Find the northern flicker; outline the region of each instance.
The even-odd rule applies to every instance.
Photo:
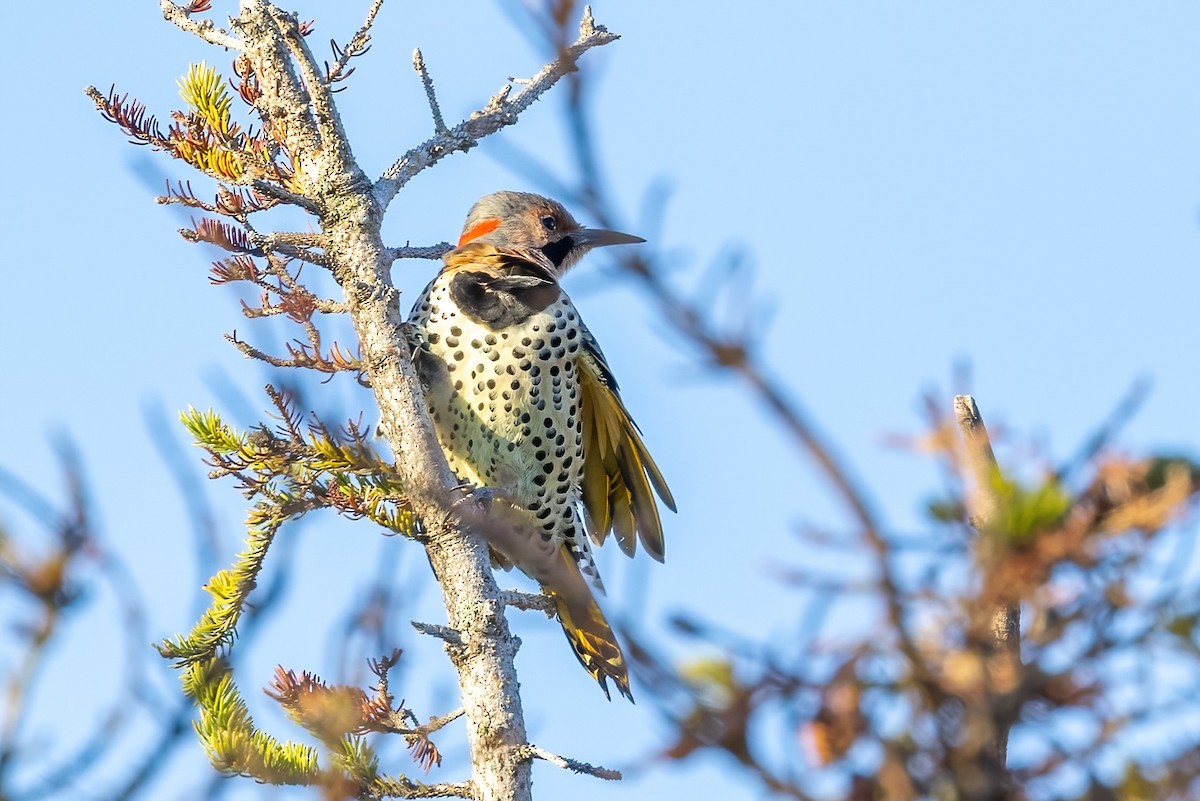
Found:
[[[409,332],[430,415],[451,468],[464,483],[488,490],[509,504],[507,516],[484,527],[495,561],[506,568],[514,564],[539,582],[553,600],[565,633],[578,658],[608,696],[607,678],[632,701],[624,658],[616,638],[582,576],[603,592],[587,538],[601,545],[611,530],[625,554],[633,556],[639,538],[647,554],[661,562],[664,555],[662,528],[652,489],[673,512],[674,500],[621,399],[603,353],[559,282],[565,272],[593,247],[642,242],[641,238],[613,231],[584,228],[558,202],[533,194],[504,191],[485,196],[470,209],[457,247],[445,255],[443,268],[416,302],[409,320]]]

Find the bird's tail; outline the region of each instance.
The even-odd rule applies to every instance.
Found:
[[[611,699],[606,679],[612,679],[620,693],[632,701],[625,658],[615,635],[603,614],[571,551],[566,545],[543,539],[537,522],[528,511],[503,498],[491,498],[487,504],[466,503],[456,507],[461,522],[482,535],[496,553],[537,581],[554,602],[561,625],[578,659]]]
[[[582,665],[600,685],[606,696],[612,700],[606,681],[611,678],[620,693],[633,702],[624,655],[617,639],[592,593],[588,590],[577,565],[565,547],[559,550],[568,569],[580,577],[578,582],[568,582],[575,588],[583,587],[584,592],[562,592],[546,587],[547,592],[554,600],[558,617],[567,638]]]

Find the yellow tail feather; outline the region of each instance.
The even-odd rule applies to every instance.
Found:
[[[620,693],[633,702],[624,655],[617,639],[602,611],[580,576],[581,581],[576,585],[583,588],[584,592],[557,592],[550,588],[545,588],[554,600],[558,617],[567,638],[580,662],[599,684],[608,699],[612,699],[605,679],[612,679]],[[578,567],[564,547],[561,552],[564,559],[578,575]]]
[[[635,698],[629,690],[629,672],[625,667],[625,657],[613,632],[575,561],[566,547],[558,548],[558,564],[560,569],[553,583],[542,582],[542,587],[553,600],[563,632],[583,667],[596,680],[608,700],[613,700],[609,693],[607,679],[612,679],[620,693],[631,701]]]

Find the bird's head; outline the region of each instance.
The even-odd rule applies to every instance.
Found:
[[[640,237],[609,230],[586,228],[580,225],[559,202],[535,194],[507,191],[501,191],[482,197],[470,210],[458,244],[459,248],[470,242],[485,242],[503,250],[515,252],[543,263],[558,278],[593,247],[644,242]]]

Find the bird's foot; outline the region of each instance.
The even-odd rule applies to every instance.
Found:
[[[400,326],[400,330],[405,342],[409,345],[410,352],[415,353],[421,350],[428,350],[429,346],[424,332],[416,326],[408,322],[403,322]]]
[[[479,487],[469,483],[463,483],[454,488],[453,492],[461,493],[461,497],[453,501],[452,506],[453,511],[459,511],[467,504],[472,504],[477,511],[488,512],[497,496],[496,491],[490,487]]]

